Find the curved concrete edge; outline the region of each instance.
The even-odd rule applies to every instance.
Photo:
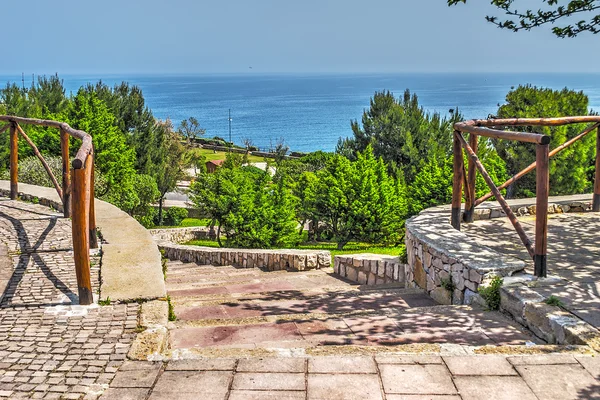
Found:
[[[593,198],[592,194],[578,194],[580,195],[558,196],[549,197],[548,214],[575,212],[583,212],[591,210],[592,206]],[[506,214],[498,202],[484,202],[475,209],[474,214],[474,220],[483,220],[506,217]],[[527,198],[525,199],[514,199],[508,200],[509,206],[516,216],[522,216],[535,215],[536,207],[536,198]]]
[[[133,218],[112,204],[95,199],[97,226],[105,243],[101,243],[102,251],[101,282],[100,294],[103,299],[109,298],[114,302],[125,302],[137,300],[148,300],[166,297],[166,290],[162,270],[161,255],[149,232]],[[37,198],[41,204],[53,207],[62,211],[62,205],[57,193],[53,188],[43,187],[19,183],[19,196],[24,199],[29,200]],[[0,181],[0,193],[7,196],[10,191],[10,181]]]
[[[314,269],[326,268],[331,266],[331,255],[329,251],[296,250],[292,249],[251,249],[229,248],[216,248],[199,246],[183,245],[165,241],[156,242],[166,258],[186,262],[194,262],[200,264],[211,264],[217,266],[224,266],[229,265],[240,268],[257,268],[261,267],[271,271],[278,270],[296,270],[300,271]]]

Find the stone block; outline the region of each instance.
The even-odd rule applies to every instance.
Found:
[[[470,270],[469,279],[471,281],[478,284],[481,283],[483,278],[481,274],[480,274],[475,270]]]
[[[452,294],[452,304],[455,305],[462,305],[464,302],[464,292],[461,290],[455,289]]]
[[[515,286],[511,287],[502,287],[500,291],[501,303],[501,309],[509,313],[520,323],[524,324],[524,309],[526,304],[531,303],[538,303],[543,301],[544,297],[529,288],[522,286]]]
[[[451,305],[452,303],[452,292],[449,291],[441,287],[438,287],[429,292],[430,297],[434,300],[440,304],[445,305]]]
[[[346,278],[354,282],[357,282],[358,280],[358,269],[353,267],[347,267],[346,272]]]
[[[554,307],[543,303],[527,303],[524,308],[523,315],[527,326],[538,336],[545,340],[547,343],[552,344],[556,343],[556,335],[548,317],[555,309]]]
[[[455,263],[451,265],[451,271],[454,272],[461,272],[462,274],[463,269],[463,265],[459,263]]]
[[[318,258],[316,254],[309,254],[311,255],[307,255],[306,261],[306,265],[307,269],[313,269],[317,268],[318,264]]]
[[[358,277],[357,281],[361,284],[367,284],[367,275],[362,271],[358,271]]]
[[[432,264],[432,255],[428,252],[426,252],[422,255],[424,256],[423,261],[425,268],[430,268]]]
[[[427,289],[427,274],[426,274],[420,259],[419,257],[416,257],[414,267],[414,281],[417,285],[423,289]]]
[[[396,264],[389,262],[385,262],[385,275],[390,278],[393,279],[394,279],[394,267],[398,264]]]
[[[367,284],[367,285],[371,285],[371,286],[376,284],[377,275],[373,273],[368,273]]]

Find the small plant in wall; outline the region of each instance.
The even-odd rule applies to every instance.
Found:
[[[441,281],[441,287],[445,289],[450,292],[452,292],[454,291],[456,287],[452,280],[451,276],[447,277],[449,278],[442,278]]]
[[[550,295],[544,302],[549,305],[558,307],[563,308],[565,308],[564,303],[557,297],[553,295]]]
[[[100,299],[98,300],[98,304],[101,306],[107,306],[111,304],[111,300],[110,297],[108,297],[104,300]]]
[[[491,280],[487,286],[480,286],[478,291],[486,303],[488,310],[498,310],[500,307],[500,289],[503,283],[503,279],[498,276],[494,276]]]

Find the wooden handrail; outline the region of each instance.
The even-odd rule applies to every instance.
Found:
[[[20,134],[30,146],[48,174],[63,204],[64,216],[72,218],[72,232],[73,252],[78,286],[79,302],[82,306],[93,303],[93,293],[91,285],[89,249],[97,247],[96,226],[95,220],[93,178],[93,152],[92,137],[86,132],[71,128],[68,124],[56,121],[0,115],[0,121],[5,121],[9,123],[0,128],[0,133],[10,129],[10,199],[16,199],[18,195],[18,135]],[[35,144],[21,128],[20,124],[28,124],[60,129],[60,135],[63,179],[60,185],[49,166]],[[82,141],[75,157],[71,163],[72,170],[69,166],[69,135]]]
[[[586,129],[576,136],[549,152],[549,157],[551,157],[568,147],[582,138],[600,126],[600,123],[595,123]],[[537,162],[534,162],[510,178],[498,187],[499,191],[500,190],[504,189],[524,176],[536,168]],[[479,205],[493,196],[491,192],[486,194],[480,198],[476,200],[474,206]]]
[[[454,170],[451,225],[460,231],[461,200],[462,196],[462,181],[465,180],[465,222],[472,222],[474,208],[494,195],[511,222],[534,261],[536,277],[545,277],[547,273],[547,245],[548,225],[547,221],[549,188],[549,158],[571,145],[596,129],[596,159],[594,184],[593,211],[600,212],[600,116],[575,116],[556,118],[520,118],[473,120],[454,123]],[[532,143],[536,144],[536,161],[497,187],[476,155],[477,135],[493,138]],[[537,169],[536,182],[536,238],[534,247],[500,191],[534,169]],[[550,136],[534,133],[506,131],[499,129],[511,126],[559,126],[578,123],[593,123],[588,128],[551,151],[549,151]],[[492,191],[473,202],[475,175],[473,165],[479,171]],[[462,147],[469,157],[469,172],[466,178],[463,164]],[[462,132],[470,133],[470,144],[462,137]]]

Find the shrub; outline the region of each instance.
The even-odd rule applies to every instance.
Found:
[[[489,310],[498,310],[500,307],[500,289],[503,283],[503,279],[498,276],[494,276],[488,286],[484,287],[480,287],[478,291],[485,301],[487,306]]]
[[[188,210],[184,208],[178,207],[170,207],[165,214],[165,224],[173,226],[179,226],[184,219],[188,217]]]

